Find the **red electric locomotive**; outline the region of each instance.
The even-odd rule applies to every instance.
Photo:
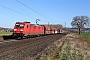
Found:
[[[40,25],[30,24],[30,22],[16,22],[14,27],[13,36],[20,39],[24,37],[28,38],[32,36],[37,36],[44,35],[55,34],[59,33],[59,29],[49,26]]]
[[[21,38],[20,39],[24,37],[28,37],[27,38],[31,36],[39,35],[44,34],[44,27],[43,26],[33,25],[35,24],[30,24],[30,22],[16,22],[14,27],[13,36],[17,38]]]

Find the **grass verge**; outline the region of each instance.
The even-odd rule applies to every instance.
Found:
[[[59,51],[58,55],[56,57],[54,60],[90,60],[90,48],[89,48],[89,44],[78,37],[82,35],[82,36],[88,37],[87,36],[90,36],[88,32],[86,35],[85,33],[81,33],[81,35],[77,35],[72,33],[72,34],[69,34],[65,36],[65,37],[60,40],[60,41],[57,42],[61,42],[61,40],[63,41],[65,41],[65,43],[62,48],[61,51]],[[52,60],[55,55],[55,51],[57,50],[58,47],[56,49],[51,52],[51,54],[48,55],[44,55],[41,57],[41,59],[38,60]],[[50,47],[50,50],[52,47]],[[56,43],[57,44],[57,43]],[[58,45],[57,46],[58,46]]]
[[[79,34],[75,33],[81,37],[79,38],[81,38],[90,44],[90,33],[83,33]]]
[[[0,32],[0,36],[2,34],[12,34],[12,32]]]
[[[3,35],[11,35],[13,33],[11,32],[0,32],[0,41],[3,41],[4,40]]]

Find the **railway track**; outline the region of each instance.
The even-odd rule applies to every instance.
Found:
[[[42,52],[42,51],[46,46],[55,41],[59,39],[66,34],[58,34],[56,35],[51,35],[40,37],[33,38],[20,40],[18,41],[13,42],[5,43],[0,44],[0,60],[22,60],[29,56],[32,57],[34,57],[38,54],[36,53]]]

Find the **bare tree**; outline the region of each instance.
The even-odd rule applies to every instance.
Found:
[[[89,27],[90,20],[88,16],[77,16],[75,17],[74,17],[72,22],[71,23],[72,27],[77,28],[78,28],[79,32],[80,35],[81,29],[82,28]]]

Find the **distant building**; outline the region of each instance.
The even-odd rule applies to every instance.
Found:
[[[4,28],[0,27],[0,32],[10,32],[14,29],[8,28]]]

